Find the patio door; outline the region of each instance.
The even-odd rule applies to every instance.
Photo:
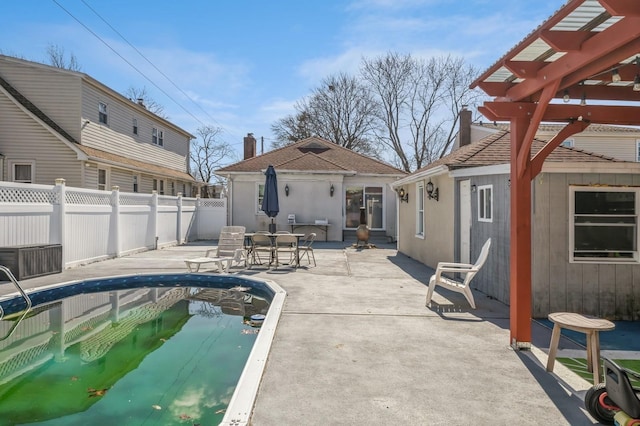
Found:
[[[470,263],[470,244],[471,222],[471,201],[470,180],[461,180],[459,183],[459,216],[460,220],[459,225],[459,234],[460,238],[459,242],[460,252],[460,263]]]
[[[354,229],[358,227],[360,223],[360,216],[361,208],[364,208],[365,220],[370,229],[384,229],[383,210],[383,186],[348,186],[345,192],[345,228],[350,228]]]

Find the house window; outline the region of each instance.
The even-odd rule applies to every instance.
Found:
[[[159,195],[163,195],[165,194],[164,189],[164,180],[159,180],[159,189],[158,191]]]
[[[154,127],[152,130],[152,143],[161,146],[163,146],[164,140],[164,132]]]
[[[152,190],[157,192],[158,188],[158,181],[157,179],[153,179],[153,181]]]
[[[139,176],[135,175],[133,177],[133,192],[136,193],[138,192],[138,177]]]
[[[12,174],[12,181],[20,183],[34,183],[35,179],[35,162],[9,162],[9,168]]]
[[[347,186],[345,189],[345,228],[357,228],[360,224],[360,214],[361,208],[364,208],[365,218],[366,224],[372,229],[383,229],[383,186]]]
[[[640,162],[640,140],[636,140],[636,161],[639,162]]]
[[[478,186],[478,220],[482,222],[492,222],[493,215],[492,206],[493,206],[492,199],[492,185],[487,185],[483,186]]]
[[[424,237],[424,225],[425,221],[424,212],[424,185],[421,181],[417,186],[416,197],[417,202],[416,203],[416,236],[420,237]]]
[[[265,213],[261,211],[264,195],[264,190],[265,188],[264,184],[258,184],[257,189],[257,210],[255,210],[259,213]]]
[[[134,118],[132,120],[132,131],[134,135],[138,135],[138,125],[137,120],[138,119]]]
[[[561,146],[569,148],[573,148],[574,146],[574,139],[565,139],[561,144]]]
[[[638,195],[640,188],[616,188],[584,187],[570,186],[570,193],[571,204],[570,209],[570,260],[576,262],[590,261],[595,262],[613,262],[638,261]]]
[[[98,184],[97,186],[98,190],[106,190],[107,188],[107,171],[104,169],[98,169]]]
[[[175,196],[175,182],[172,181],[170,184],[170,189],[172,197],[173,196]]]
[[[99,102],[98,111],[99,109],[99,122],[104,124],[108,124],[108,117],[107,106],[105,103]]]
[[[183,196],[189,196],[186,193],[186,184],[183,183],[182,186],[182,192]]]

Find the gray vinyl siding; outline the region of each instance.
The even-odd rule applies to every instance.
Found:
[[[159,121],[153,121],[148,115],[139,113],[133,103],[118,97],[103,92],[88,84],[84,84],[82,92],[82,122],[89,121],[84,127],[82,134],[82,144],[94,148],[122,156],[136,159],[176,170],[187,171],[186,159],[189,147],[189,140],[184,135],[180,135],[170,127]],[[164,146],[159,146],[152,144],[152,130],[153,126],[164,131]],[[106,104],[108,109],[108,121],[106,126],[98,121],[98,106],[100,102]],[[138,123],[138,135],[134,135],[132,129],[132,121],[135,116]]]
[[[81,171],[81,164],[77,159],[77,155],[67,146],[47,129],[22,110],[11,100],[0,93],[0,153],[4,154],[3,180],[10,180],[10,174],[9,165],[12,160],[26,160],[35,161],[35,184],[54,185],[56,178],[64,178],[68,186],[82,186]]]
[[[608,137],[602,137],[597,139],[591,138],[582,138],[576,137],[574,147],[580,149],[600,154],[627,161],[635,162],[637,159],[636,137],[635,136],[623,138],[619,135],[615,135]]]
[[[640,176],[633,174],[556,174],[544,173],[535,179],[535,209],[533,217],[533,247],[532,269],[533,317],[545,317],[549,312],[560,311],[572,311],[604,317],[625,320],[640,320],[640,307],[637,302],[640,298],[640,264],[569,263],[569,184],[602,184],[640,186]]]
[[[478,176],[470,178],[470,184],[478,187],[486,185],[492,185],[492,222],[482,222],[478,220],[478,199],[479,191],[471,192],[471,226],[470,257],[471,263],[475,262],[483,245],[488,238],[492,239],[489,255],[485,264],[473,280],[470,286],[507,304],[509,303],[510,261],[510,202],[509,175],[503,174],[501,175]],[[460,239],[456,238],[456,246]],[[456,181],[456,188],[460,187]]]

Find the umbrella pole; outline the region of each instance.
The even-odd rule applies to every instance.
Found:
[[[276,226],[274,222],[274,218],[270,218],[272,219],[270,226],[269,224],[269,232],[273,234],[274,233],[276,232]]]

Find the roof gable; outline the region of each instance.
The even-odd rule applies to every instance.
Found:
[[[326,140],[316,137],[312,137],[297,142],[236,163],[217,170],[216,174],[237,173],[252,173],[264,171],[269,165],[273,165],[276,169],[295,171],[313,171],[317,172],[326,171],[340,173],[378,174],[382,175],[405,176],[405,172],[381,161],[365,156]]]

